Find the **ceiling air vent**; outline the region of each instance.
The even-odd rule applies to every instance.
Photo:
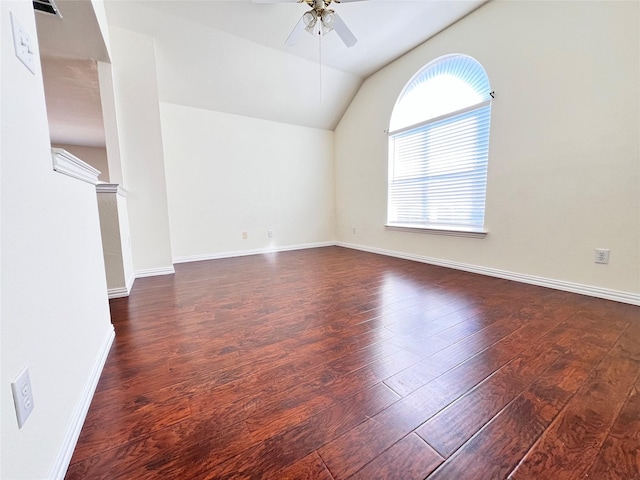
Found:
[[[60,13],[53,0],[33,0],[33,5],[35,10],[60,17],[62,17]]]

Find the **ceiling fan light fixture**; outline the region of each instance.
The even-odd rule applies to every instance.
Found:
[[[326,9],[322,12],[321,19],[323,26],[330,30],[334,29],[335,13],[333,10]]]
[[[307,29],[313,29],[313,27],[315,27],[317,20],[317,15],[315,11],[314,10],[310,10],[304,14],[302,18],[305,25],[306,25]]]
[[[340,0],[298,0],[298,3],[305,3],[313,8],[303,14],[286,41],[287,45],[291,46],[295,45],[299,37],[299,34],[305,31],[314,36],[321,35],[325,35],[334,30],[347,47],[352,47],[357,43],[357,39],[339,15],[333,10],[327,7],[333,2],[340,3]],[[268,2],[295,1],[297,0],[253,0],[255,1]],[[344,1],[359,1],[357,0],[341,0]]]

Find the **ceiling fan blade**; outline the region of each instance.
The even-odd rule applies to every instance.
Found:
[[[357,39],[342,19],[338,14],[334,12],[333,25],[334,30],[345,44],[349,48],[353,46],[357,43]]]
[[[296,25],[286,40],[285,45],[292,46],[296,44],[305,30],[306,26],[302,17]]]

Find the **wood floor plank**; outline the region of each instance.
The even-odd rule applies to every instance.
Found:
[[[362,397],[374,392],[379,396],[379,400],[392,399],[396,401],[399,397],[385,385],[375,380],[381,376],[376,377],[372,367],[366,367],[351,374],[346,375],[336,381],[311,387],[302,383],[299,390],[291,389],[283,392],[282,396],[270,400],[269,405],[246,419],[246,424],[253,435],[259,432],[273,432],[276,427],[280,428],[284,425],[291,423],[292,419],[300,420],[331,405],[360,395]],[[372,381],[354,381],[354,378],[359,378],[371,372]],[[398,364],[397,369],[403,368],[404,364]],[[385,401],[385,405],[392,403]],[[393,357],[387,359],[393,360]]]
[[[439,351],[433,355],[397,374],[385,380],[386,384],[399,394],[404,396],[416,390],[467,359],[487,348],[501,339],[524,325],[526,320],[517,313],[506,315],[502,310],[497,318],[492,315],[473,317],[482,323],[486,321],[490,324],[484,328],[445,349]]]
[[[239,424],[227,429],[219,429],[215,419],[193,419],[156,431],[152,434],[121,445],[117,448],[101,450],[88,458],[72,462],[65,478],[75,480],[98,479],[119,479],[186,478],[211,468],[217,464],[255,445],[244,425]]]
[[[434,309],[423,309],[418,308],[402,310],[391,315],[392,321],[388,320],[389,316],[381,317],[384,321],[384,326],[394,333],[401,335],[433,335],[476,316],[480,312],[476,309],[466,307],[462,304],[453,302]]]
[[[313,452],[307,456],[292,465],[274,473],[265,475],[262,479],[267,480],[271,479],[276,480],[334,480],[330,473],[317,452]]]
[[[523,314],[519,311],[518,316],[508,318],[516,325],[523,325],[514,331],[504,330],[505,336],[488,348],[439,376],[435,375],[448,366],[449,359],[457,356],[447,357],[442,364],[434,363],[434,379],[412,392],[377,416],[378,420],[391,427],[398,428],[406,432],[413,430],[482,381],[515,357],[522,348],[524,340],[533,342],[557,325],[562,320],[563,315],[550,319],[543,315],[521,323],[514,320]],[[490,342],[494,338],[488,334],[483,340]]]
[[[410,480],[420,480],[426,478],[444,459],[426,443],[415,434],[409,434],[390,448],[378,456],[350,477],[349,480],[393,480],[397,479]]]
[[[122,404],[116,401],[101,408],[99,416],[94,414],[90,415],[86,420],[80,436],[78,446],[74,453],[74,461],[80,461],[90,456],[97,449],[110,449],[152,433],[167,426],[175,424],[190,417],[192,411],[187,397],[180,397],[158,400],[141,395],[133,404]]]
[[[595,461],[585,477],[593,479],[631,479],[640,478],[640,381],[636,383],[627,402],[622,409]]]
[[[328,408],[333,408],[341,402],[347,401],[359,404],[369,416],[373,416],[398,400],[399,396],[385,385],[381,383],[376,383],[371,387],[365,388],[349,396],[345,395],[344,398],[332,398],[332,402]],[[305,404],[301,404],[297,408],[291,409],[287,412],[279,416],[272,422],[256,428],[249,429],[251,438],[255,440],[264,440],[281,433],[297,425],[322,412],[322,408],[310,408]],[[246,423],[251,426],[250,418]]]
[[[405,435],[402,431],[397,431],[371,418],[364,422],[319,449],[318,453],[334,478],[338,480],[346,479],[401,439]]]
[[[250,402],[261,396],[269,397],[274,400],[274,395],[281,394],[291,395],[290,389],[298,387],[312,389],[327,385],[336,378],[390,357],[394,359],[407,356],[407,353],[388,345],[374,345],[349,353],[343,351],[333,359],[333,354],[322,352],[320,360],[313,354],[310,358],[300,357],[293,361],[281,364],[274,368],[267,368],[253,374],[218,386],[216,381],[204,381],[199,386],[216,398],[216,404],[221,408],[236,408],[240,401]],[[408,361],[417,361],[416,357],[411,357]],[[305,386],[312,381],[315,385]],[[198,412],[198,407],[194,406]]]
[[[438,480],[492,478],[505,478],[516,466],[557,414],[569,400],[595,366],[606,353],[605,349],[586,343],[577,343],[572,351],[555,362],[531,385],[503,409],[474,436],[443,463],[429,478]]]
[[[305,479],[504,479],[520,464],[514,475],[563,477],[566,464],[580,464],[579,472],[597,477],[630,480],[638,471],[638,369],[640,365],[640,307],[338,247],[321,248],[175,265],[176,275],[138,279],[129,297],[109,301],[116,336],[65,479]],[[558,440],[571,437],[570,447],[557,445]],[[589,454],[577,460],[579,449]],[[545,463],[544,474],[535,469]]]
[[[213,469],[202,476],[194,477],[198,480],[220,479],[241,477],[252,478],[259,478],[271,471],[279,470],[293,464],[324,445],[366,421],[374,412],[380,409],[381,400],[377,399],[368,403],[362,403],[358,401],[344,402],[322,411],[312,417],[277,435],[268,438],[255,446]],[[387,403],[383,398],[382,403]]]
[[[479,430],[509,403],[563,354],[563,346],[577,339],[576,330],[569,327],[565,322],[553,330],[549,336],[540,343],[530,347],[473,389],[419,427],[416,432],[444,457],[448,457]]]
[[[560,413],[551,426],[544,432],[539,440],[523,459],[510,477],[514,479],[534,479],[546,475],[561,479],[581,478],[593,462],[629,393],[640,373],[640,365],[613,350],[596,369],[578,393]]]

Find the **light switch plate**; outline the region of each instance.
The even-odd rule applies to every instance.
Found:
[[[11,20],[14,44],[15,51],[16,55],[29,70],[34,74],[36,73],[36,65],[35,50],[32,43],[31,37],[19,22],[15,15],[11,11]]]

